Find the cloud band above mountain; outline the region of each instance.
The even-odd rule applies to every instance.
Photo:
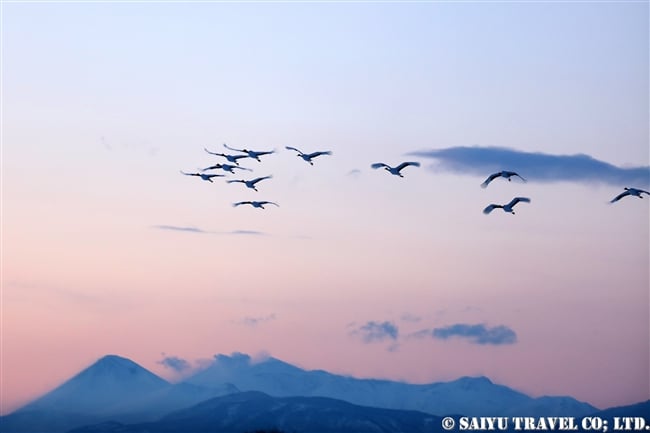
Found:
[[[508,148],[496,147],[455,147],[412,152],[411,155],[438,160],[433,169],[469,175],[486,176],[491,173],[503,170],[511,170],[516,171],[529,180],[544,182],[566,181],[588,183],[604,183],[617,186],[635,186],[644,187],[650,185],[650,166],[626,167],[619,167],[584,154],[568,155],[557,155],[534,152],[526,152]]]
[[[179,373],[183,372],[191,368],[190,363],[186,360],[182,358],[175,356],[166,356],[160,361],[157,362],[165,367],[175,371]]]

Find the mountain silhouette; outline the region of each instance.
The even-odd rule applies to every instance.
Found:
[[[181,384],[173,385],[129,359],[113,355],[107,355],[48,393],[11,414],[0,418],[0,430],[4,432],[44,432],[52,433],[66,430],[84,424],[106,420],[129,422],[154,420],[171,411],[190,406],[215,396],[238,392],[237,388],[228,384],[208,388],[190,384]]]
[[[91,414],[102,414],[119,412],[121,406],[132,404],[151,394],[163,391],[170,386],[168,382],[145,369],[131,360],[114,355],[107,355],[102,358],[63,384],[36,401],[26,406],[24,410],[44,409],[62,411],[76,411]]]
[[[453,381],[418,385],[386,380],[361,379],[333,374],[320,370],[308,371],[274,358],[254,362],[247,354],[235,353],[231,355],[217,355],[211,365],[177,384],[170,383],[128,359],[114,355],[105,356],[53,390],[11,414],[0,418],[0,430],[4,433],[59,433],[75,429],[79,432],[157,432],[189,431],[238,432],[279,429],[289,432],[324,432],[439,431],[440,416],[599,416],[642,416],[648,412],[650,401],[600,412],[595,407],[570,397],[545,397],[533,398],[505,386],[496,384],[486,377],[463,377]]]
[[[441,431],[441,418],[420,412],[373,408],[354,405],[343,401],[320,397],[292,397],[276,398],[260,392],[251,391],[211,399],[190,408],[173,413],[156,422],[127,425],[116,423],[107,423],[75,429],[69,433],[131,433],[154,432],[176,433],[231,432],[241,433],[250,431],[278,429],[289,432],[331,433],[398,433],[402,432],[417,433]]]
[[[272,357],[256,363],[246,354],[234,353],[230,355],[217,355],[209,367],[186,379],[186,383],[208,387],[229,382],[242,391],[259,391],[275,396],[319,396],[344,400],[355,404],[376,407],[420,411],[442,416],[449,414],[469,414],[473,416],[492,416],[496,413],[504,415],[537,416],[552,415],[579,416],[595,412],[597,408],[569,397],[549,397],[533,398],[505,386],[496,384],[486,377],[463,377],[454,381],[433,383],[421,385],[386,380],[362,379],[332,374],[321,370],[307,371]]]

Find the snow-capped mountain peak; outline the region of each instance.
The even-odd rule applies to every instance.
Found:
[[[508,411],[516,415],[519,406],[526,409],[526,416],[530,412],[543,413],[547,405],[553,406],[555,411],[575,416],[587,414],[596,410],[593,406],[573,400],[576,404],[559,404],[552,398],[532,404],[534,399],[522,393],[502,385],[496,384],[484,376],[472,377],[466,376],[450,382],[436,382],[428,384],[411,384],[386,380],[362,379],[332,374],[321,370],[307,371],[271,357],[255,362],[246,354],[234,353],[230,355],[215,355],[213,364],[207,368],[186,379],[187,383],[203,386],[215,386],[221,383],[230,383],[243,391],[260,391],[276,397],[303,396],[318,396],[344,400],[356,404],[385,408],[418,410],[438,415],[457,414],[486,415]]]

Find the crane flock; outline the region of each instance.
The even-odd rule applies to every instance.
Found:
[[[252,169],[240,166],[239,160],[247,158],[254,159],[262,163],[260,157],[276,153],[276,150],[264,151],[251,150],[245,148],[239,149],[223,144],[224,148],[230,151],[239,152],[238,154],[233,154],[209,151],[206,147],[204,150],[209,154],[222,157],[232,164],[226,164],[218,163],[205,168],[197,173],[188,173],[181,171],[182,174],[189,176],[195,176],[199,177],[203,180],[213,183],[212,177],[224,177],[227,175],[221,174],[204,173],[207,171],[214,170],[222,170],[234,174],[235,170],[248,171],[253,171]],[[268,175],[251,179],[227,179],[226,183],[230,184],[235,183],[241,183],[248,188],[258,192],[257,185],[261,181],[274,178],[272,175]],[[312,159],[322,155],[332,155],[332,151],[320,151],[309,153],[305,153],[293,147],[286,146],[287,149],[296,151],[301,158],[313,166]],[[265,209],[264,205],[273,205],[279,208],[279,204],[271,201],[241,201],[233,203],[233,207],[238,207],[242,205],[249,205],[254,208]]]
[[[253,171],[252,169],[240,166],[238,161],[247,158],[254,159],[262,163],[260,157],[277,153],[275,149],[268,151],[258,151],[246,149],[236,149],[223,143],[223,147],[239,154],[233,154],[214,152],[204,148],[205,152],[209,154],[222,157],[234,165],[218,163],[203,169],[199,172],[191,173],[180,171],[181,174],[188,176],[195,176],[212,184],[215,177],[226,177],[226,174],[204,173],[211,170],[222,170],[229,173],[234,174],[235,170],[248,171]],[[519,203],[531,203],[531,198],[516,196],[509,203],[503,204],[492,203],[483,209],[483,213],[488,215],[495,209],[502,209],[505,213],[515,214],[513,207]],[[373,163],[369,166],[373,169],[383,168],[392,175],[403,178],[402,170],[409,166],[420,167],[421,163],[414,161],[406,161],[394,166],[381,162]],[[504,170],[490,174],[480,186],[485,189],[496,179],[500,177],[510,182],[514,178],[519,178],[522,183],[528,181],[517,172]],[[333,155],[332,151],[318,151],[306,153],[294,147],[285,145],[285,149],[297,152],[297,156],[313,166],[313,159],[325,155]],[[225,183],[242,183],[250,190],[258,191],[256,185],[263,180],[272,179],[273,175],[269,175],[250,179],[227,179]],[[625,187],[624,191],[609,201],[614,203],[628,196],[635,196],[643,199],[643,194],[650,195],[650,192],[637,188]],[[277,203],[270,201],[242,201],[233,203],[233,208],[248,204],[254,208],[265,209],[264,205],[272,205],[279,207]]]

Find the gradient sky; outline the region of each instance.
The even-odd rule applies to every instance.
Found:
[[[174,374],[159,361],[173,355],[196,365],[218,353],[266,353],[304,368],[422,383],[480,374],[533,396],[568,395],[602,408],[650,399],[649,240],[650,200],[631,197],[609,206],[608,201],[626,186],[648,187],[582,178],[508,183],[499,178],[486,189],[478,187],[489,173],[448,169],[435,159],[409,153],[470,146],[507,148],[522,154],[585,155],[622,168],[649,167],[648,2],[440,3],[192,3],[2,3],[2,389],[0,413],[7,413],[59,384],[106,353],[121,354],[170,379]],[[222,144],[278,153],[241,164],[273,179],[261,182],[258,193],[218,180],[213,184],[178,174],[223,161],[202,150],[222,151]],[[507,202],[516,195],[530,196],[532,203],[517,205],[517,215],[480,213],[487,204]],[[404,180],[369,168],[372,162],[396,163],[419,160],[423,167],[404,169]],[[332,150],[310,166],[283,147],[289,145],[308,151]],[[256,199],[276,201],[280,208],[231,207],[231,202]]]

